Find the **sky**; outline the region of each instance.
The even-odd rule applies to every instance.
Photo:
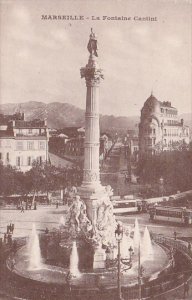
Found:
[[[80,78],[80,68],[87,64],[89,54],[87,50],[87,44],[89,39],[90,29],[92,27],[98,38],[99,65],[103,70],[105,78],[100,85],[100,110],[102,114],[127,116],[138,115],[145,101],[153,91],[154,96],[161,101],[171,101],[173,106],[178,108],[179,113],[191,112],[192,96],[192,73],[191,69],[192,47],[192,1],[181,0],[77,0],[0,0],[0,34],[1,38],[0,53],[0,103],[20,103],[29,101],[56,102],[66,102],[85,109],[86,86],[85,80]],[[85,20],[42,20],[42,15],[60,15],[83,16]],[[103,20],[103,16],[112,17],[129,17],[131,20]],[[144,17],[156,18],[157,21],[136,21],[133,17]]]

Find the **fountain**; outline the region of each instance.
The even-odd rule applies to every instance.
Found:
[[[147,260],[153,260],[153,249],[151,239],[148,228],[147,227],[146,225],[144,232],[144,234],[142,242],[142,251],[141,255],[142,257],[142,261]]]
[[[85,122],[85,147],[83,177],[83,181],[65,217],[60,217],[58,229],[49,230],[48,234],[42,235],[40,240],[45,260],[45,264],[41,263],[41,254],[40,250],[39,239],[34,224],[28,246],[29,260],[26,262],[23,258],[26,252],[25,246],[17,251],[15,258],[15,265],[14,272],[22,276],[30,279],[34,281],[64,286],[66,279],[66,274],[70,273],[73,277],[73,285],[80,288],[82,287],[88,290],[95,289],[96,283],[98,276],[106,278],[105,284],[107,288],[112,288],[116,287],[117,281],[114,275],[114,271],[116,267],[117,257],[116,253],[117,247],[117,242],[115,238],[116,221],[113,211],[113,207],[110,197],[112,194],[112,190],[109,186],[105,187],[101,185],[100,179],[99,162],[99,89],[100,79],[103,79],[103,73],[98,64],[97,57],[97,40],[95,34],[91,31],[90,39],[88,45],[88,49],[90,53],[88,63],[84,68],[81,68],[81,77],[86,79],[87,90]],[[137,254],[140,243],[140,234],[138,221],[136,218],[133,238],[130,237],[130,228],[125,228],[122,244],[122,259],[129,260],[129,247],[135,248],[131,273],[129,269],[123,273],[125,286],[136,284],[138,281],[138,270],[137,266],[138,258]],[[154,251],[156,255],[155,265],[152,261],[147,261],[145,268],[145,272],[149,278],[152,274],[161,272],[166,266],[168,262],[167,255],[161,247],[154,243]],[[148,228],[143,239],[145,252],[151,255],[151,243]],[[109,267],[107,267],[106,256],[107,250],[109,259]],[[51,253],[51,265],[47,256],[50,258],[49,253]],[[87,261],[91,261],[85,269]],[[37,272],[30,272],[35,270],[40,270]],[[76,242],[78,241],[78,252]]]
[[[60,226],[64,226],[65,224],[65,220],[63,216],[61,216],[59,222]]]
[[[39,238],[36,229],[35,224],[33,224],[31,235],[29,239],[28,247],[29,255],[29,270],[34,270],[41,269],[41,254],[39,242]]]
[[[71,275],[75,277],[78,277],[80,274],[78,266],[79,260],[77,248],[76,241],[73,241],[72,249],[70,257],[70,263],[69,270]]]
[[[127,258],[129,257],[128,252],[128,245],[129,243],[127,234],[124,234],[122,239],[121,248],[121,257],[123,258]]]
[[[135,220],[134,232],[134,236],[133,240],[134,250],[137,250],[139,246],[140,242],[140,235],[139,226],[137,218]]]

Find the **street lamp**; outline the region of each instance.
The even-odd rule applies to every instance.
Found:
[[[121,277],[120,279],[121,273],[120,274],[121,265],[121,261],[120,244],[123,237],[123,227],[121,222],[118,222],[117,227],[115,231],[115,236],[118,243],[118,283],[117,281],[118,287],[118,300],[123,300],[121,293]]]
[[[163,196],[164,188],[163,184],[164,186],[164,180],[162,176],[161,176],[159,180],[160,186],[160,190],[162,198]]]
[[[138,285],[139,291],[138,300],[142,300],[142,294],[141,292],[142,282],[141,280],[143,275],[144,269],[142,265],[141,264],[141,256],[140,249],[140,245],[139,243],[138,254]]]

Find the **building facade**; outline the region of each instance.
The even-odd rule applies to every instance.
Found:
[[[5,165],[10,165],[24,172],[30,170],[34,161],[38,161],[41,163],[48,161],[48,144],[49,136],[46,121],[42,121],[38,119],[31,121],[25,121],[23,113],[16,113],[15,115],[9,116],[0,115],[0,161]]]
[[[141,110],[141,114],[139,128],[139,151],[142,156],[143,153],[154,154],[163,151],[169,151],[174,150],[177,145],[181,143],[189,144],[189,127],[184,125],[184,119],[179,120],[178,116],[178,112],[176,108],[171,106],[171,102],[162,102],[158,100],[152,95],[146,100],[142,109]]]

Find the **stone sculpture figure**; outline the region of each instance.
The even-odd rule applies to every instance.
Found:
[[[82,230],[87,232],[91,230],[92,230],[92,226],[91,222],[88,218],[87,216],[86,207],[85,203],[81,200],[79,195],[76,195],[71,206],[69,210],[69,221],[68,223],[71,228],[69,229],[73,230],[73,229],[78,232]]]
[[[80,229],[79,225],[80,223],[79,216],[80,218],[81,209],[84,209],[84,203],[80,200],[80,196],[78,195],[76,195],[74,200],[69,210],[70,216],[69,223],[72,225],[76,224],[75,225],[75,226],[78,232]]]

